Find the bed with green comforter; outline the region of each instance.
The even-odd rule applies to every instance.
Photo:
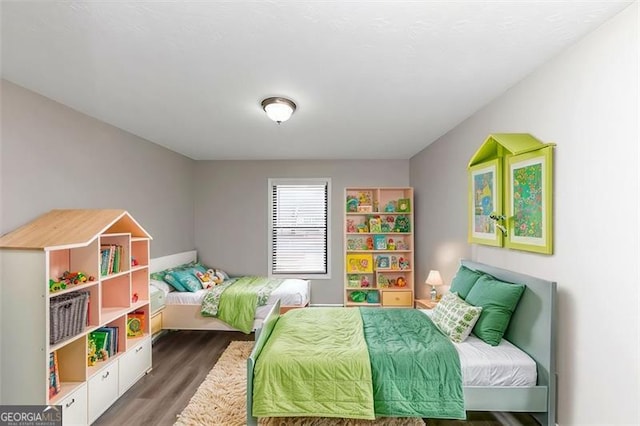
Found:
[[[253,387],[252,412],[255,417],[309,416],[372,419],[383,416],[464,419],[465,413],[460,364],[457,352],[447,337],[440,333],[427,316],[416,310],[372,308],[313,308],[290,311],[278,319],[260,351],[253,369]]]

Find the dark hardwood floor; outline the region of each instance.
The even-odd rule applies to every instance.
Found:
[[[253,340],[254,336],[238,332],[196,331],[177,331],[165,334],[154,343],[152,353],[153,369],[130,389],[97,420],[93,425],[117,425],[121,426],[136,425],[160,426],[174,424],[177,415],[184,409],[195,392],[231,341],[236,340]]]
[[[102,426],[111,425],[125,426],[132,425],[143,425],[154,426],[173,425],[177,416],[186,406],[190,399],[228,345],[232,340],[253,340],[255,336],[236,332],[198,331],[179,331],[167,333],[153,344],[153,370],[139,381],[93,424]],[[425,420],[428,426],[495,426],[499,425],[522,426],[538,425],[536,421],[528,415],[511,413],[469,412],[467,421],[434,420]]]

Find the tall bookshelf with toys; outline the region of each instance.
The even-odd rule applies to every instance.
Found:
[[[346,187],[345,193],[344,242],[345,264],[344,306],[412,307],[414,290],[414,238],[413,189],[409,187],[399,188],[378,188]]]
[[[149,258],[151,237],[125,210],[87,209],[83,210],[54,210],[15,230],[0,237],[1,279],[2,294],[0,315],[2,323],[1,404],[22,405],[62,405],[63,424],[90,424],[151,368],[151,340],[149,324]]]

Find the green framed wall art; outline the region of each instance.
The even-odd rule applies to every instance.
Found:
[[[529,134],[519,133],[490,134],[468,163],[468,242],[546,254],[553,254],[553,150],[555,143],[543,143]]]
[[[469,167],[469,230],[468,241],[476,243],[497,246],[503,246],[503,233],[499,231],[494,220],[490,219],[493,213],[502,211],[502,165],[500,159],[495,159]]]
[[[547,147],[535,151],[519,155],[507,157],[507,182],[505,204],[506,209],[508,236],[505,241],[505,247],[547,254],[552,254],[553,250],[552,241],[552,184],[553,180],[552,161],[552,147]]]

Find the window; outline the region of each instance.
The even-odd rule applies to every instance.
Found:
[[[270,229],[269,272],[271,276],[293,276],[303,278],[330,278],[328,261],[329,233],[329,219],[328,215],[329,207],[330,179],[269,179],[270,194],[269,199]]]

